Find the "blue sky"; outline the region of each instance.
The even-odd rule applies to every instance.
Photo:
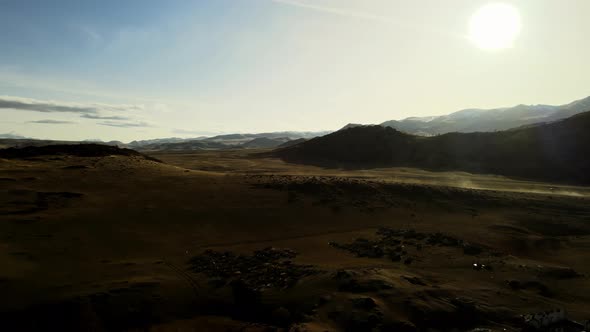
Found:
[[[0,0],[0,132],[43,138],[70,139],[93,138],[127,140],[156,137],[195,136],[227,132],[253,132],[295,130],[326,130],[339,128],[349,122],[373,123],[413,116],[445,114],[464,108],[509,106],[522,103],[562,104],[590,95],[589,47],[586,39],[590,26],[583,13],[590,13],[590,3],[584,0],[571,0],[566,3],[549,0],[504,1],[519,9],[523,19],[523,31],[512,49],[491,52],[479,49],[466,39],[467,22],[475,10],[489,2],[482,0],[415,0],[250,0],[172,1]]]
[[[233,58],[232,47],[236,41],[231,39],[243,30],[242,24],[250,29],[263,29],[257,21],[258,12],[253,3],[233,1],[111,1],[87,1],[83,0],[61,1],[19,1],[7,1],[0,15],[0,39],[8,46],[0,55],[0,63],[29,74],[88,81],[100,86],[108,86],[113,89],[168,91],[174,86],[189,85],[194,88],[213,90],[223,83],[217,78],[230,76],[246,59]]]

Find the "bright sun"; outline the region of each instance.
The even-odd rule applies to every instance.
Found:
[[[509,4],[497,3],[491,3],[480,8],[471,18],[469,27],[470,31],[470,38],[479,48],[494,50],[507,48],[511,47],[521,31],[521,22],[520,15],[517,9]]]

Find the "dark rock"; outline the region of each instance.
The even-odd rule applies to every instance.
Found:
[[[73,165],[69,166],[66,166],[62,168],[65,169],[71,169],[69,170],[78,169],[89,169],[92,167],[85,165]]]
[[[271,316],[273,323],[279,326],[288,326],[292,321],[292,317],[291,312],[287,309],[283,307],[280,307],[272,311]]]
[[[396,262],[402,261],[401,260],[402,258],[400,254],[396,253],[391,253],[387,256],[389,257],[391,261]]]
[[[574,270],[575,269],[564,267],[545,267],[541,269],[540,275],[543,277],[558,279],[568,279],[580,277],[581,275]]]
[[[260,292],[247,285],[244,281],[239,280],[231,282],[232,292],[235,304],[240,307],[246,307],[254,305],[259,303],[260,299]]]
[[[299,279],[314,274],[318,272],[312,266],[293,264],[291,259],[297,255],[294,251],[287,249],[268,248],[254,252],[252,256],[237,255],[230,252],[216,252],[211,250],[207,250],[202,254],[194,257],[189,260],[189,269],[195,273],[202,273],[212,278],[220,278],[229,281],[241,281],[255,289],[270,288],[289,288],[294,286]]]
[[[403,278],[412,284],[417,285],[426,286],[426,285],[420,278],[416,277],[403,276]]]
[[[331,301],[332,300],[332,296],[330,295],[324,295],[320,297],[318,301],[318,305],[321,306]]]
[[[510,288],[514,290],[517,290],[522,289],[522,284],[517,280],[508,280],[507,283]]]
[[[359,331],[371,331],[381,324],[383,318],[381,312],[349,311],[333,311],[328,313],[328,317],[334,321],[340,326],[341,330],[348,332]]]
[[[394,322],[389,322],[381,324],[378,328],[378,331],[383,332],[389,332],[393,331],[398,332],[417,332],[418,330],[415,325],[409,322],[403,321],[392,321]]]
[[[339,286],[339,290],[348,292],[359,293],[375,292],[390,289],[394,288],[392,285],[382,280],[377,279],[369,280],[364,280],[360,281],[356,279],[350,279],[343,283]]]
[[[482,253],[483,251],[483,249],[475,245],[467,243],[464,243],[463,246],[463,252],[467,255],[477,255]]]
[[[357,274],[357,273],[347,270],[338,270],[333,277],[334,280],[348,280],[356,276]]]
[[[371,298],[366,297],[364,298],[357,298],[351,299],[351,301],[354,307],[360,309],[366,310],[370,310],[376,307],[377,305],[373,299]]]
[[[224,278],[217,277],[216,277],[209,279],[208,282],[209,285],[214,288],[218,288],[222,287],[226,284],[226,280],[222,279]]]
[[[552,297],[553,293],[546,285],[538,281],[523,281],[523,282],[516,280],[510,280],[506,282],[510,288],[514,290],[519,290],[536,289],[539,295],[546,297]]]

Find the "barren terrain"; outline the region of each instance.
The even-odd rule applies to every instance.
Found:
[[[261,157],[255,150],[153,153],[162,163],[137,156],[82,157],[55,155],[0,160],[0,308],[3,331],[42,330],[263,331],[277,329],[308,331],[396,331],[469,329],[520,330],[522,314],[564,307],[573,320],[590,319],[590,266],[587,262],[590,245],[590,188],[509,179],[497,176],[450,172],[438,173],[406,168],[347,170],[288,164],[278,159]]]

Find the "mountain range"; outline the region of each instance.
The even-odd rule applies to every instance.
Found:
[[[292,146],[275,150],[272,154],[289,162],[320,165],[331,167],[360,168],[389,167],[413,167],[441,171],[463,171],[478,173],[494,174],[533,179],[590,184],[590,160],[586,155],[590,149],[590,112],[575,115],[567,119],[495,132],[451,133],[429,137],[408,134],[389,127],[377,126],[358,126],[342,130]]]
[[[196,150],[242,148],[248,149],[275,148],[283,144],[293,141],[305,140],[330,133],[330,131],[312,132],[300,132],[288,131],[286,132],[276,132],[249,134],[227,134],[210,137],[186,139],[176,138],[161,139],[141,141],[134,141],[126,145],[126,147],[145,151],[150,150]]]
[[[426,137],[452,133],[480,133],[503,131],[513,128],[522,128],[555,122],[581,113],[590,110],[590,97],[561,106],[539,105],[520,105],[512,107],[485,110],[481,109],[468,109],[442,116],[420,117],[412,117],[397,121],[393,120],[384,122],[376,126],[366,126],[359,124],[348,124],[338,131],[350,134],[349,130],[354,129],[353,133],[366,134],[364,130],[359,130],[354,128],[362,128],[369,127],[368,131],[379,137],[384,135],[391,139],[383,128],[393,128],[396,132]],[[283,131],[274,132],[247,134],[227,134],[210,137],[182,138],[174,137],[135,141],[128,143],[117,141],[104,142],[99,140],[73,141],[63,141],[41,140],[26,138],[13,133],[0,134],[0,148],[49,145],[54,144],[74,144],[85,143],[89,141],[144,151],[175,151],[237,149],[263,149],[284,148],[302,144],[313,145],[318,141],[312,139],[333,133],[331,131],[309,132]],[[350,158],[357,159],[373,150],[375,146],[370,146],[365,150],[356,152]],[[385,143],[375,142],[376,146],[384,148]],[[330,136],[325,139],[329,140],[334,136]],[[409,140],[419,140],[414,137]],[[367,137],[360,137],[361,141]],[[310,138],[312,142],[306,143]]]
[[[182,138],[175,137],[133,141],[129,143],[125,143],[118,141],[111,141],[107,142],[97,139],[78,141],[46,140],[29,138],[11,133],[5,134],[0,134],[0,148],[35,146],[53,145],[60,144],[75,144],[96,143],[146,151],[169,150],[173,151],[190,150],[236,149],[252,149],[275,148],[290,142],[298,143],[314,137],[322,136],[332,131],[308,132],[302,132],[288,131],[286,132],[276,132],[249,134],[227,134],[210,137]]]
[[[454,132],[487,132],[505,130],[516,127],[538,123],[550,122],[566,118],[590,110],[590,97],[561,106],[539,105],[519,105],[514,107],[491,109],[467,109],[452,113],[448,115],[427,117],[412,117],[397,121],[392,120],[381,123],[381,126],[393,128],[406,133],[425,136],[430,136]]]

